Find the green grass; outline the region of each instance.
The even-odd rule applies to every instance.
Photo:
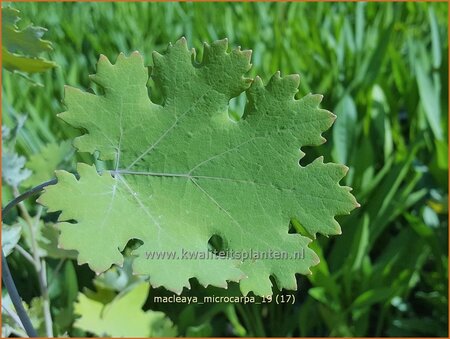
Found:
[[[322,106],[335,112],[338,118],[332,130],[324,136],[329,140],[324,146],[304,148],[307,155],[301,162],[308,163],[320,154],[325,154],[325,160],[344,163],[351,168],[344,184],[350,185],[362,207],[347,217],[339,218],[343,231],[343,236],[328,239],[320,237],[315,249],[323,259],[309,278],[299,277],[300,287],[295,305],[187,306],[165,307],[147,302],[147,307],[163,309],[178,326],[181,335],[196,333],[194,329],[206,330],[203,335],[293,336],[447,336],[448,208],[448,84],[447,3],[89,3],[13,3],[26,19],[49,29],[45,38],[53,42],[54,51],[45,56],[59,65],[55,70],[31,77],[44,86],[40,87],[19,76],[3,71],[3,123],[12,127],[17,113],[29,116],[20,132],[15,148],[27,158],[40,153],[46,145],[72,138],[79,133],[56,118],[56,114],[63,111],[63,85],[90,88],[88,74],[93,73],[100,53],[114,60],[119,52],[141,51],[151,66],[151,51],[163,51],[168,44],[185,35],[191,46],[201,50],[202,42],[228,37],[230,45],[253,49],[251,77],[258,74],[266,81],[279,69],[283,74],[298,73],[302,76],[299,97],[309,92],[325,94]],[[68,260],[66,271],[51,291],[52,311],[56,320],[61,309],[68,308],[61,299],[68,280],[74,290],[92,286],[93,276],[83,267],[72,266]],[[27,301],[40,293],[28,287],[30,277],[23,270],[20,255],[10,258],[14,274]],[[66,330],[71,335],[83,335],[72,328],[70,320],[56,325],[61,334]],[[238,113],[242,110],[246,97],[240,97],[231,103]],[[158,91],[154,88],[150,96],[158,101]],[[57,264],[49,260],[49,275]],[[197,286],[196,293],[211,293]]]

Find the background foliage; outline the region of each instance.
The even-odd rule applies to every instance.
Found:
[[[52,223],[56,216],[47,213],[31,201],[8,216],[2,231],[11,251],[8,260],[22,296],[41,335],[49,334],[48,321],[52,320],[51,332],[55,335],[121,335],[104,332],[109,320],[91,313],[101,307],[130,309],[151,324],[147,335],[223,336],[447,336],[448,206],[448,84],[447,3],[441,3],[123,3],[16,3],[11,6],[19,9],[24,17],[18,24],[23,28],[30,22],[48,28],[45,38],[53,43],[53,51],[43,54],[59,66],[44,73],[22,77],[3,70],[2,105],[4,132],[4,147],[26,158],[25,168],[17,176],[28,170],[33,173],[27,180],[2,186],[3,205],[21,190],[52,178],[55,167],[74,171],[75,156],[92,162],[88,155],[74,155],[68,140],[79,133],[55,117],[63,109],[63,86],[67,84],[83,88],[91,86],[87,74],[93,73],[100,53],[114,61],[119,52],[139,50],[150,64],[152,50],[163,51],[169,42],[185,35],[192,47],[201,48],[202,42],[228,37],[231,45],[254,49],[251,76],[257,74],[267,81],[278,69],[284,74],[299,73],[302,79],[299,97],[309,92],[325,94],[322,106],[335,112],[338,118],[333,128],[324,136],[330,141],[319,147],[302,149],[308,154],[301,163],[308,163],[320,154],[325,154],[325,160],[347,164],[351,168],[344,184],[350,185],[362,207],[347,217],[340,218],[343,236],[330,238],[319,237],[315,250],[322,258],[310,277],[300,277],[295,305],[212,304],[208,305],[161,305],[153,302],[153,295],[168,295],[163,289],[142,290],[140,280],[130,274],[129,263],[97,277],[84,266],[77,266],[72,254],[56,249]],[[20,334],[4,291],[3,334]],[[217,289],[196,287],[186,295],[238,293],[233,284],[228,292]],[[243,96],[232,101],[233,109],[240,113],[246,100]],[[48,294],[43,293],[39,283],[43,278]],[[149,93],[158,102],[159,92],[155,89]],[[98,320],[91,323],[76,314]],[[25,252],[38,256],[27,260]]]

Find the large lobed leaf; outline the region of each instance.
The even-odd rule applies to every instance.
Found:
[[[299,83],[298,74],[282,77],[277,72],[265,87],[259,76],[253,80],[243,77],[250,68],[250,52],[237,49],[227,53],[228,42],[224,40],[205,45],[202,63],[195,62],[195,51],[188,48],[183,38],[168,47],[164,55],[154,52],[152,78],[163,94],[163,105],[157,105],[149,99],[147,86],[148,74],[141,55],[136,52],[127,57],[121,53],[114,65],[101,55],[93,81],[104,89],[104,95],[96,95],[70,87],[66,88],[65,103],[69,109],[59,116],[70,124],[88,132],[74,141],[79,152],[97,153],[102,160],[113,160],[114,164],[109,171],[98,172],[94,166],[78,163],[79,179],[65,171],[57,171],[58,183],[46,189],[40,200],[51,211],[61,211],[59,228],[61,232],[59,243],[62,248],[77,250],[79,264],[86,263],[97,272],[105,271],[113,264],[123,264],[122,251],[130,239],[140,239],[144,244],[135,251],[134,273],[149,275],[152,286],[162,286],[180,293],[184,287],[190,287],[189,278],[196,278],[201,284],[227,287],[227,281],[239,281],[243,293],[253,292],[260,295],[272,294],[270,276],[274,277],[279,288],[296,289],[295,273],[309,274],[311,266],[318,263],[318,257],[308,246],[311,240],[305,236],[289,233],[290,220],[295,219],[312,235],[319,233],[326,235],[340,234],[341,230],[334,217],[340,214],[348,214],[357,204],[348,187],[338,185],[347,170],[346,166],[323,162],[321,157],[305,167],[299,166],[302,146],[322,144],[325,140],[321,135],[334,121],[334,115],[318,106],[323,96],[310,94],[298,100],[294,99]],[[181,250],[202,253],[209,251],[208,241],[215,235],[221,237],[227,250],[236,254],[225,258],[213,257],[184,260],[170,258],[148,259],[148,253],[175,253],[181,257]],[[243,117],[237,121],[230,118],[228,110],[229,100],[245,91],[248,99]],[[275,251],[287,253],[290,259],[282,260],[267,256]],[[242,260],[235,255],[251,252],[258,253],[260,257]]]

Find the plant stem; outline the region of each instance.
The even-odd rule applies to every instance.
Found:
[[[51,288],[52,284],[56,278],[59,274],[62,267],[66,259],[63,258],[62,260],[61,258],[55,269],[53,270],[52,275],[48,281],[47,284],[48,288]]]
[[[29,337],[37,337],[37,334],[23,306],[22,301],[19,295],[16,287],[10,272],[10,270],[2,249],[2,279],[11,299],[14,306],[16,310],[18,316],[21,321],[24,328]]]
[[[36,270],[41,294],[43,299],[43,309],[46,332],[46,337],[53,337],[53,325],[51,315],[49,294],[48,293],[45,261],[40,257],[36,234],[36,232],[39,226],[40,217],[42,212],[42,206],[38,207],[37,213],[34,218],[31,217],[22,200],[17,204],[28,226],[30,234],[31,248],[35,270]],[[14,193],[17,199],[20,195],[18,189],[14,186]]]
[[[57,183],[57,179],[55,178],[36,186],[25,192],[21,194],[16,197],[5,206],[2,210],[2,221],[4,217],[13,207],[14,207],[19,203],[22,201],[39,192],[44,188],[50,185],[53,185]]]
[[[244,324],[246,328],[246,334],[250,337],[256,336],[255,335],[255,331],[252,325],[252,323],[250,319],[248,311],[244,306],[240,304],[237,304],[235,305],[237,310],[240,314],[243,320]]]
[[[6,258],[2,249],[2,279],[14,306],[16,310],[18,316],[23,325],[26,332],[29,337],[37,337],[37,334],[23,306],[22,301],[19,295],[15,284],[10,271]],[[5,215],[13,208],[18,204],[29,197],[39,192],[44,188],[50,185],[56,184],[57,179],[53,179],[36,186],[29,190],[17,196],[2,209],[2,222]]]
[[[225,313],[228,319],[233,327],[235,334],[239,336],[240,337],[245,337],[247,333],[247,332],[244,326],[242,326],[237,315],[235,306],[230,304],[226,306]]]
[[[41,274],[40,274],[42,281],[43,290],[42,294],[43,296],[43,300],[44,318],[46,326],[46,332],[48,338],[53,337],[53,324],[51,315],[50,304],[50,300],[47,285],[46,263],[42,258],[41,265]]]
[[[253,304],[250,305],[250,306],[253,316],[254,322],[256,326],[256,328],[255,326],[256,331],[255,335],[258,337],[265,337],[265,332],[261,317],[261,314],[259,305]]]
[[[2,308],[14,321],[18,326],[19,327],[23,330],[23,331],[26,336],[26,331],[20,319],[17,314],[7,308],[2,304]],[[21,337],[23,336],[22,334]]]
[[[14,247],[20,254],[32,264],[34,265],[34,260],[30,253],[27,252],[24,248],[17,244]]]

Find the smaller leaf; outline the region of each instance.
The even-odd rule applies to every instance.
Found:
[[[212,335],[213,330],[211,324],[207,323],[204,323],[197,326],[191,326],[187,328],[186,335],[188,337],[211,337]]]
[[[391,288],[374,288],[376,289],[371,289],[364,292],[356,298],[353,304],[353,308],[361,308],[368,307],[376,303],[384,302],[392,297],[393,292]]]
[[[67,250],[63,249],[58,246],[58,241],[59,233],[54,224],[48,223],[44,224],[43,220],[39,220],[36,224],[35,237],[38,244],[38,252],[41,257],[48,257],[56,259],[61,259],[65,258],[69,259],[73,259],[77,257],[77,252],[73,250]],[[17,225],[20,225],[25,243],[28,248],[32,248],[32,243],[29,225],[28,225],[24,219],[20,218],[19,217]]]
[[[4,181],[9,185],[13,187],[17,187],[21,182],[25,180],[31,175],[31,171],[23,168],[27,160],[22,156],[20,156],[15,153],[5,150],[7,151],[2,152],[2,176]]]
[[[126,256],[124,259],[124,263],[122,267],[117,266],[113,266],[109,269],[96,277],[93,282],[97,289],[101,288],[110,290],[120,292],[126,289],[131,285],[145,278],[141,276],[134,275],[132,271],[132,265],[134,257]]]
[[[65,258],[70,259],[76,259],[78,252],[73,250],[68,250],[62,249],[58,247],[58,242],[59,232],[54,224],[47,224],[40,228],[41,233],[38,242],[39,247],[43,250],[45,256],[56,259],[61,259]]]
[[[57,64],[48,60],[40,58],[31,58],[13,53],[11,53],[4,48],[2,48],[2,66],[6,69],[12,72],[15,71],[19,71],[29,73],[38,73],[46,71],[57,66]]]
[[[30,25],[20,30],[16,23],[20,20],[19,11],[10,7],[2,8],[2,14],[3,18],[2,25],[2,66],[9,71],[20,71],[30,73],[42,72],[57,66],[54,62],[38,57],[40,53],[52,51],[51,42],[41,39],[46,31],[45,28]]]
[[[147,283],[142,283],[131,290],[123,294],[119,294],[113,301],[105,306],[101,303],[90,299],[80,292],[78,301],[75,305],[75,313],[80,314],[80,318],[76,320],[74,326],[99,336],[125,337],[166,337],[175,336],[176,332],[171,321],[162,312],[148,311],[144,312],[141,308],[147,299],[149,288]]]
[[[434,135],[437,140],[443,140],[443,133],[441,123],[441,112],[439,92],[436,85],[428,74],[424,66],[424,62],[416,62],[416,70],[418,87],[421,101],[427,120]]]
[[[430,6],[428,9],[429,18],[431,34],[432,44],[432,51],[433,67],[437,69],[441,66],[442,57],[441,52],[443,49],[441,46],[441,40],[439,32],[439,28],[437,18],[433,9],[434,8]]]
[[[1,334],[2,338],[6,338],[12,335],[19,337],[19,336],[26,337],[26,333],[24,329],[20,325],[19,327],[18,323],[14,320],[18,318],[17,313],[13,305],[9,294],[5,293],[2,296],[2,307],[1,311],[2,315],[2,332]],[[27,309],[26,303],[22,302],[25,309]]]
[[[17,115],[19,116],[15,116],[15,126],[12,128],[2,125],[2,178],[9,186],[16,187],[23,181],[27,179],[31,175],[31,171],[23,168],[27,160],[15,152],[14,148],[17,136],[19,131],[23,126],[26,120],[26,116]]]
[[[355,103],[351,97],[347,95],[339,102],[335,110],[337,117],[333,131],[334,156],[336,161],[343,164],[347,162],[350,156],[350,151],[354,145],[357,114]]]
[[[37,154],[32,155],[26,165],[26,167],[32,171],[33,175],[23,183],[23,186],[34,186],[51,179],[54,177],[54,171],[60,168],[66,161],[69,158],[73,155],[73,149],[69,141],[65,141],[59,144],[55,143],[49,143]]]
[[[21,227],[19,224],[11,225],[3,224],[2,227],[2,245],[3,253],[7,256],[10,254],[20,239],[21,235]]]
[[[17,323],[18,316],[9,294],[6,294],[2,294],[2,337],[5,338],[10,336],[17,337],[27,337],[24,328]],[[23,306],[29,317],[33,326],[37,331],[38,335],[41,337],[45,337],[45,328],[43,310],[43,301],[42,297],[34,297],[29,304],[22,302]]]

